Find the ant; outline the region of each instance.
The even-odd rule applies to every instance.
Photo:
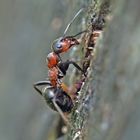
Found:
[[[49,70],[48,73],[48,80],[40,81],[34,83],[34,87],[37,92],[44,97],[49,107],[54,110],[58,111],[64,120],[68,123],[68,121],[63,114],[64,113],[70,113],[74,105],[74,97],[73,95],[77,93],[80,89],[81,86],[81,81],[83,82],[83,80],[80,81],[80,82],[75,84],[71,90],[63,83],[61,79],[65,76],[70,64],[74,64],[72,65],[74,66],[83,73],[85,77],[87,77],[86,76],[83,70],[78,64],[71,60],[67,60],[63,62],[61,59],[60,54],[69,50],[72,46],[80,44],[80,41],[77,39],[75,37],[88,31],[85,31],[87,30],[78,33],[78,34],[71,36],[66,36],[66,33],[69,28],[75,19],[83,10],[83,8],[79,10],[71,21],[70,21],[65,30],[63,36],[58,39],[57,40],[52,46],[53,52],[49,53],[47,57],[48,65],[47,65]]]

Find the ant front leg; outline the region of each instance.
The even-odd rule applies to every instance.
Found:
[[[74,38],[82,34],[87,32],[87,30],[83,30],[85,31],[82,31],[72,36],[67,36],[62,40],[66,41],[70,41],[70,45],[69,48],[73,46],[74,45],[79,45],[81,42],[81,36],[80,39],[78,39]]]
[[[72,65],[74,66],[84,74],[85,77],[86,75],[83,69],[75,62],[71,60],[67,60],[67,61],[59,63],[58,66],[65,76],[70,64],[74,64]]]
[[[39,81],[35,83],[34,84],[33,86],[35,90],[41,95],[43,95],[43,93],[41,89],[39,87],[43,86],[50,87],[51,87],[51,85],[50,81]]]

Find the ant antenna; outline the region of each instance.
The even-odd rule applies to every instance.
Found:
[[[82,31],[78,33],[77,34],[72,36],[73,37],[75,37],[86,32],[88,32],[88,30],[83,30],[85,31]]]
[[[85,31],[82,31],[76,34],[71,36],[67,36],[67,38],[71,38],[72,37],[73,38],[77,36],[86,32],[88,32],[88,30],[83,30]]]
[[[66,34],[66,33],[71,25],[79,14],[85,9],[83,8],[81,8],[75,15],[71,21],[70,21],[65,30],[63,34],[63,38]]]

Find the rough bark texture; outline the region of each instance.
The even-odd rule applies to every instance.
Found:
[[[98,0],[97,1],[93,1],[89,7],[88,6],[87,19],[89,20],[85,20],[90,23],[86,25],[89,31],[83,38],[84,42],[83,45],[84,51],[82,51],[82,55],[80,59],[82,62],[84,70],[87,71],[87,76],[79,93],[78,94],[78,99],[74,109],[72,113],[71,114],[71,121],[73,128],[71,128],[69,133],[68,135],[68,139],[71,140],[71,139],[76,140],[80,139],[78,140],[86,139],[86,136],[88,132],[88,126],[90,114],[92,111],[95,105],[96,100],[95,87],[96,82],[95,79],[95,72],[96,72],[95,68],[96,52],[96,48],[93,40],[93,32],[97,30],[101,30],[104,26],[104,24],[103,20],[101,20],[94,22],[96,18],[101,19],[105,19],[106,16],[109,10],[109,1],[106,1],[106,0],[102,2]]]
[[[140,49],[140,15],[139,0],[119,0],[112,3],[112,7],[113,11],[110,16],[110,19],[104,31],[103,35],[103,39],[97,44],[96,49],[97,52],[95,61],[93,61],[93,68],[90,72],[88,79],[83,87],[81,91],[82,97],[78,105],[80,108],[80,112],[73,112],[72,121],[74,125],[75,130],[72,130],[69,135],[69,139],[101,140],[120,140],[139,139],[140,135],[139,131],[140,127],[140,123],[139,119],[140,115],[139,109],[140,99],[140,63],[139,59]],[[94,99],[97,104],[93,104]]]
[[[98,106],[91,116],[91,122],[94,118],[96,121],[95,126],[99,126],[98,127],[100,131],[100,136],[96,137],[96,139],[112,140],[123,139],[139,139],[140,136],[138,132],[140,127],[139,123],[139,117],[140,113],[138,108],[140,100],[140,89],[139,85],[140,81],[140,63],[139,59],[140,49],[140,40],[138,39],[140,34],[140,20],[139,16],[140,10],[139,6],[138,6],[140,2],[137,0],[132,1],[128,0],[129,1],[123,0],[119,0],[113,6],[115,10],[112,14],[113,16],[112,21],[109,23],[103,36],[104,36],[103,42],[97,47],[98,51],[97,57],[96,64],[98,68],[97,70],[96,77],[97,85],[96,89],[96,93],[100,100],[98,103]],[[94,131],[92,130],[88,139],[93,139],[93,135]]]

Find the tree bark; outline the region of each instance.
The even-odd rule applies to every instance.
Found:
[[[79,129],[72,130],[69,134],[69,139],[101,140],[120,140],[139,139],[140,135],[139,131],[140,125],[139,116],[140,118],[139,104],[140,106],[140,63],[139,59],[140,49],[140,38],[139,40],[140,32],[140,15],[139,0],[120,0],[116,1],[113,1],[111,5],[112,9],[112,13],[108,16],[109,20],[104,30],[103,36],[100,40],[96,46],[96,58],[92,62],[90,73],[88,79],[86,80],[80,93],[81,99],[78,105],[77,105],[79,110],[75,109],[72,115],[72,123],[74,127]]]
[[[91,140],[96,139],[96,140],[100,139],[109,140],[122,140],[139,139],[140,135],[139,131],[140,125],[139,117],[140,117],[139,105],[140,103],[140,63],[139,59],[140,49],[140,42],[139,38],[140,34],[140,11],[139,4],[140,4],[139,0],[133,0],[135,1],[127,0],[120,0],[112,4],[113,11],[111,15],[113,20],[109,22],[104,32],[103,36],[103,40],[97,47],[96,71],[95,80],[96,78],[96,85],[95,92],[99,99],[99,101],[95,109],[91,114],[90,119],[90,124],[93,123],[89,127],[89,134],[87,139]],[[93,129],[94,128],[98,129],[98,133]]]

